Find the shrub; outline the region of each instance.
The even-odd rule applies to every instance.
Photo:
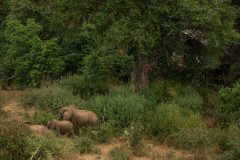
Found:
[[[58,113],[58,111],[61,107],[70,105],[72,104],[78,106],[80,103],[80,99],[79,99],[76,97],[70,92],[64,89],[57,87],[47,87],[49,88],[34,89],[30,89],[25,91],[22,96],[20,101],[24,107],[30,107],[34,106],[41,110],[48,112],[54,113]]]
[[[122,54],[112,54],[107,56],[106,56],[104,60],[106,66],[108,71],[109,76],[112,78],[117,78],[119,80],[126,82],[130,79],[131,73],[133,69],[134,61],[134,57],[130,55]]]
[[[93,143],[91,139],[87,136],[83,136],[85,137],[78,138],[75,142],[75,147],[79,152],[80,153],[88,153],[92,151],[93,144],[91,143]]]
[[[133,93],[126,88],[122,87],[121,87],[113,89],[109,94],[110,95],[103,96],[99,96],[95,97],[89,101],[86,105],[86,108],[89,108],[97,113],[103,122],[108,122],[110,121],[114,123],[114,127],[120,128],[124,128],[129,126],[132,121],[136,119],[141,117],[144,113],[145,108],[144,107],[146,102],[143,96],[139,96],[139,95]]]
[[[31,158],[35,160],[40,159],[52,160],[53,159],[65,158],[69,159],[71,155],[71,152],[72,148],[68,146],[67,147],[66,139],[60,138],[53,136],[47,138],[45,137],[34,135],[30,137],[28,137],[27,143],[28,141],[27,148],[27,152],[31,153]]]
[[[217,156],[216,159],[219,160],[239,160],[240,158],[240,128],[236,126],[232,125],[227,129],[222,131],[217,134],[217,139],[216,137],[217,143],[223,151],[223,153]]]
[[[109,159],[112,160],[132,160],[130,152],[128,151],[126,147],[122,146],[121,147],[117,147],[110,151],[109,154]]]
[[[114,137],[119,135],[118,129],[112,126],[114,125],[114,124],[110,122],[102,122],[104,123],[100,123],[97,127],[93,129],[88,127],[87,128],[85,127],[81,128],[80,132],[80,136],[87,137],[88,137],[93,140],[101,143],[105,143],[112,139]]]
[[[144,155],[143,146],[143,145],[141,141],[142,141],[142,136],[143,136],[142,134],[144,129],[142,124],[139,122],[133,122],[130,126],[129,128],[124,131],[125,138],[128,145],[132,150],[134,155],[138,155],[139,156]]]
[[[73,75],[75,76],[71,76],[65,79],[60,80],[58,83],[58,84],[60,87],[69,91],[75,95],[77,95],[85,99],[87,99],[91,97],[96,94],[103,94],[107,93],[108,89],[108,87],[106,83],[102,81],[98,81],[90,80],[85,79],[84,76],[78,75]]]
[[[30,133],[29,132],[25,125],[21,124],[16,124],[16,122],[12,122],[6,115],[6,114],[2,112],[0,116],[0,144],[1,158],[5,159],[6,160],[24,160],[29,158],[30,156],[26,149],[27,143],[27,139]]]
[[[199,111],[201,111],[202,108],[201,108],[203,104],[203,100],[202,98],[197,91],[193,88],[189,86],[185,86],[187,87],[181,87],[181,89],[178,93],[174,98],[175,103],[179,105],[181,107],[187,108],[192,110],[196,112]]]
[[[182,147],[190,149],[190,148],[193,149],[202,148],[209,145],[210,143],[209,134],[208,129],[202,126],[198,126],[200,127],[190,128],[183,128],[177,133],[172,136],[173,138],[174,143]]]
[[[103,122],[103,123],[99,125],[96,131],[95,137],[94,137],[97,141],[101,143],[105,143],[111,140],[111,138],[112,138],[117,134],[116,129],[117,128],[114,128],[112,123],[110,122]]]
[[[205,110],[205,112],[207,112],[211,114],[211,115],[215,114],[216,109],[219,103],[219,98],[218,91],[214,90],[215,89],[210,88],[207,86],[202,86],[199,90],[200,93],[203,98],[203,104],[204,102],[203,106]]]
[[[159,138],[169,136],[174,134],[178,132],[183,128],[188,129],[186,128],[192,129],[201,126],[201,119],[199,115],[198,114],[194,114],[191,110],[177,106],[176,104],[162,104],[162,105],[147,114],[146,115],[145,125],[147,130],[151,135],[159,137]]]
[[[173,85],[168,81],[166,80],[162,80],[151,84],[149,88],[150,89],[145,90],[144,93],[144,94],[148,100],[149,101],[153,104],[157,104],[163,102],[169,101],[176,93],[174,93],[174,91],[171,86]]]
[[[165,102],[169,102],[173,101],[181,107],[187,108],[192,110],[195,111],[200,111],[203,104],[203,100],[202,98],[196,90],[190,86],[185,86],[178,83],[165,80],[162,80],[151,84],[150,88],[145,91],[144,94],[148,100],[152,105],[156,105],[156,104]]]
[[[240,83],[236,83],[232,88],[228,88],[228,87],[220,89],[219,93],[220,99],[220,103],[218,109],[218,115],[221,121],[227,123],[225,122],[229,122],[237,120],[240,116],[240,108],[239,110],[240,102]]]
[[[43,111],[38,111],[36,112],[35,112],[33,116],[28,118],[29,121],[33,124],[40,124],[47,125],[48,121],[49,121],[55,118],[55,116],[51,113],[50,113]]]

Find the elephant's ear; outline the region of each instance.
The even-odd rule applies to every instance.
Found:
[[[66,120],[70,120],[72,116],[72,111],[71,110],[67,110],[63,112],[63,119]]]
[[[56,129],[56,123],[58,122],[54,121],[51,123],[52,128],[55,129]]]
[[[52,128],[52,121],[49,121],[47,124],[47,128],[50,129]]]

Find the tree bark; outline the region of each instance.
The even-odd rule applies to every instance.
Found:
[[[140,58],[139,57],[138,61],[135,66],[135,77],[134,75],[135,81],[134,79],[135,83],[135,92],[137,92],[137,93],[141,91],[142,90],[147,89],[149,84],[149,71],[150,69],[149,64],[148,64],[145,62]]]

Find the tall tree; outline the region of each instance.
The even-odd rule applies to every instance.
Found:
[[[186,60],[191,60],[207,68],[216,67],[219,63],[219,57],[229,43],[234,42],[238,37],[237,32],[233,29],[234,21],[236,17],[236,10],[227,3],[217,0],[207,1],[209,0],[185,0],[163,1],[152,0],[146,1],[125,0],[115,1],[109,0],[102,4],[99,11],[91,17],[90,23],[94,24],[98,34],[102,35],[101,43],[105,52],[110,49],[115,49],[121,54],[129,54],[135,56],[135,66],[134,73],[135,77],[136,91],[138,91],[148,86],[149,78],[149,71],[160,61],[166,61],[166,64],[172,63],[177,56],[183,62],[178,66],[181,67],[187,64]],[[188,43],[189,39],[197,41],[200,45],[199,51],[192,52],[191,47]]]

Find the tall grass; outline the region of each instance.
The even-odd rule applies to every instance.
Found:
[[[119,128],[123,128],[128,127],[133,120],[137,119],[141,119],[141,118],[145,113],[145,107],[146,101],[143,96],[138,95],[134,93],[133,93],[125,87],[121,87],[111,90],[109,94],[105,96],[97,96],[93,98],[87,103],[85,107],[88,109],[95,111],[99,116],[102,122],[110,122],[114,123],[114,126]]]
[[[75,95],[77,95],[81,97],[81,98],[88,99],[93,96],[99,94],[104,94],[108,92],[108,86],[105,81],[98,81],[90,80],[86,80],[84,76],[80,75],[75,75],[61,80],[57,82],[57,85],[62,88],[67,90]]]
[[[146,116],[145,126],[150,135],[161,138],[168,137],[174,134],[179,132],[182,128],[190,128],[190,129],[198,127],[202,125],[200,115],[196,114],[194,114],[191,110],[183,108],[180,107],[175,104],[162,104],[154,110],[147,113]]]
[[[81,104],[81,99],[75,96],[70,92],[66,90],[59,87],[52,86],[47,88],[33,89],[29,89],[25,91],[24,91],[23,95],[20,100],[21,104],[25,107],[36,107],[41,110],[48,112],[54,113],[58,113],[58,111],[61,107],[70,105],[72,104],[78,106]]]

